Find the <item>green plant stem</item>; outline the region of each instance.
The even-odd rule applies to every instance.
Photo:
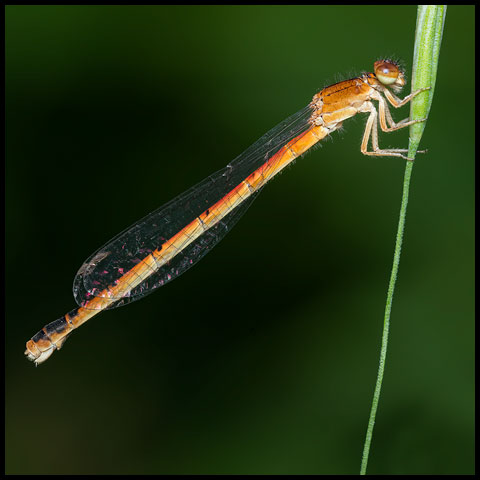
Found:
[[[432,102],[442,35],[446,11],[446,6],[431,6],[418,6],[412,78],[412,91],[429,86],[428,92],[424,92],[416,96],[411,103],[411,119],[427,119]],[[425,126],[426,121],[410,126],[409,149],[404,178],[402,198],[395,247],[393,265],[388,288],[378,372],[364,446],[360,474],[365,476],[367,467],[372,437],[384,374],[389,333],[391,309],[400,260],[402,243],[405,225],[410,183],[415,157]]]
[[[410,182],[414,161],[407,161],[404,178],[403,190],[399,221],[397,231],[393,265],[388,290],[385,310],[381,349],[378,372],[369,420],[366,438],[362,457],[361,474],[365,474],[366,470],[375,421],[381,390],[385,366],[389,332],[391,307],[392,308],[393,297],[396,281],[400,260],[402,243],[405,223],[408,200]]]

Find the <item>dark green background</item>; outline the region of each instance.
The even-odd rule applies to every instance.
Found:
[[[77,269],[92,252],[124,228],[226,164],[279,121],[306,105],[321,87],[369,69],[380,55],[402,57],[410,74],[416,16],[415,6],[119,7],[8,6],[6,10],[6,300],[6,469],[8,473],[130,473],[345,474],[358,472],[377,369],[386,292],[391,266],[404,171],[403,160],[363,157],[359,149],[365,118],[351,120],[319,149],[301,159],[271,183],[229,236],[203,261],[178,280],[137,303],[102,314],[73,335],[64,348],[38,369],[23,358],[24,343],[41,327],[75,307],[70,288]],[[473,473],[474,434],[474,6],[448,8],[433,106],[422,143],[429,151],[417,161],[413,175],[403,254],[394,304],[385,382],[372,445],[369,473]],[[381,136],[381,147],[407,146],[407,131]],[[393,113],[397,121],[408,115],[408,107]]]

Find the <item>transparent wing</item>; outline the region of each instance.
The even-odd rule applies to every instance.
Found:
[[[225,167],[137,222],[116,236],[87,259],[80,268],[74,280],[73,291],[77,305],[88,307],[88,301],[95,296],[103,296],[128,272],[198,217],[210,207],[218,202],[267,161],[287,143],[309,127],[311,108],[307,106],[276,126]],[[191,267],[208,253],[228,232],[249,207],[260,191],[259,189],[212,227],[205,231],[173,257],[169,262],[157,269],[152,269],[147,278],[110,304],[107,308],[114,308],[142,298],[164,284],[176,278]],[[110,297],[117,298],[113,293]]]

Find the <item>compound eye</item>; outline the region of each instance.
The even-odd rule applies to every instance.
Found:
[[[385,85],[390,85],[394,84],[399,76],[400,72],[398,66],[388,61],[384,60],[380,60],[374,63],[374,71],[375,75],[380,82]]]

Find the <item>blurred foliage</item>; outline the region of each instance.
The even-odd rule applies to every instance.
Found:
[[[24,343],[41,327],[75,307],[70,285],[80,264],[103,243],[130,224],[226,164],[270,128],[309,102],[314,93],[327,84],[370,70],[378,56],[400,56],[411,72],[416,6],[6,6],[6,472],[18,474],[186,474],[358,474],[377,366],[386,291],[390,272],[404,170],[401,159],[366,158],[358,151],[365,119],[347,121],[343,130],[270,184],[228,237],[189,273],[138,303],[104,313],[74,334],[63,350],[37,369],[23,358]],[[429,148],[414,169],[402,259],[394,303],[386,374],[369,463],[369,474],[466,474],[474,472],[474,6],[452,6],[448,9],[434,101],[421,147]],[[407,146],[406,131],[380,136],[381,147]],[[393,114],[397,120],[408,115],[408,107]]]

